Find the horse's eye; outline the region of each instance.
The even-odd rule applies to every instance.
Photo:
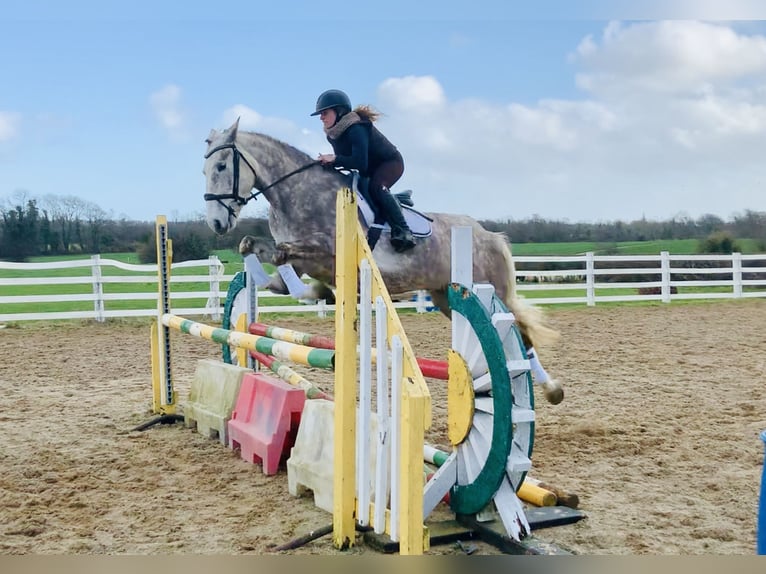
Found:
[[[226,167],[226,163],[224,162],[219,162],[216,166],[216,168],[218,172],[222,172],[225,171]]]

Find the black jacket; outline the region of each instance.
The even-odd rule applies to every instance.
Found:
[[[328,136],[328,142],[332,145],[336,158],[333,166],[358,170],[362,177],[369,177],[383,162],[393,160],[402,160],[401,155],[397,148],[369,121],[362,120],[349,126],[337,139],[332,139]]]

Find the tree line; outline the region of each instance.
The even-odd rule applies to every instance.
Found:
[[[726,235],[736,238],[754,239],[760,244],[759,249],[766,250],[766,212],[747,210],[743,213],[735,215],[728,221],[717,216],[708,214],[695,218],[680,216],[666,220],[656,221],[641,219],[627,222],[619,220],[608,222],[586,223],[571,223],[566,221],[550,220],[535,216],[525,220],[481,221],[484,227],[493,231],[504,232],[514,244],[531,242],[540,243],[581,241],[603,243],[614,243],[628,241],[644,241],[686,239],[704,240],[714,235]]]
[[[51,195],[40,198],[21,196],[11,200],[0,201],[0,259],[24,261],[31,257],[44,255],[97,254],[136,252],[143,263],[156,262],[155,243],[155,222],[113,218],[98,205],[74,196]],[[236,233],[220,237],[212,233],[201,215],[198,219],[189,221],[173,221],[170,227],[170,236],[174,241],[174,260],[205,258],[215,249],[236,249],[242,235],[249,234],[262,238],[267,247],[271,238],[266,219],[242,219]]]
[[[0,202],[0,259],[23,261],[33,256],[70,254],[74,253],[97,254],[124,252],[136,252],[142,262],[154,262],[154,222],[113,218],[97,204],[72,196],[49,195],[42,198],[22,196]],[[736,249],[736,238],[755,239],[759,249],[766,252],[766,212],[747,210],[727,220],[711,214],[696,218],[681,216],[661,221],[641,220],[588,223],[545,219],[537,215],[524,220],[483,220],[479,222],[488,230],[505,233],[514,244],[533,242],[538,243],[583,241],[605,243],[678,239],[697,239],[712,245],[711,250]],[[197,220],[171,222],[170,233],[174,243],[174,260],[204,258],[215,249],[236,249],[240,238],[245,234],[252,235],[261,240],[266,255],[273,245],[266,218],[249,218],[240,220],[236,233],[218,237],[209,229],[201,215]]]

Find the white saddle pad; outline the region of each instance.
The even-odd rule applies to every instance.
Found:
[[[402,205],[401,208],[406,221],[415,237],[429,237],[432,232],[431,219],[418,211],[412,208]],[[360,212],[366,226],[369,227],[374,223],[374,214],[372,209],[361,194],[357,192],[356,195]],[[390,226],[386,223],[383,227],[383,233],[390,233]]]

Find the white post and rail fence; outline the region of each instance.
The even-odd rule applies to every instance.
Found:
[[[515,256],[517,290],[529,301],[539,305],[571,304],[592,306],[605,303],[640,301],[660,301],[665,303],[687,299],[730,299],[766,297],[766,254],[696,255],[672,255],[665,251],[657,255],[595,255],[591,252],[575,256]],[[0,261],[0,323],[41,320],[86,319],[101,321],[112,318],[152,317],[156,315],[158,293],[156,264],[137,265],[95,255],[84,259],[38,263],[17,263]],[[172,312],[186,316],[202,315],[214,321],[221,319],[228,286],[234,275],[225,273],[224,265],[216,256],[205,259],[172,264]],[[323,316],[335,308],[322,301],[312,304],[296,304],[290,296],[259,292],[262,313],[313,313]],[[393,306],[423,312],[433,309],[426,292],[416,291]]]

